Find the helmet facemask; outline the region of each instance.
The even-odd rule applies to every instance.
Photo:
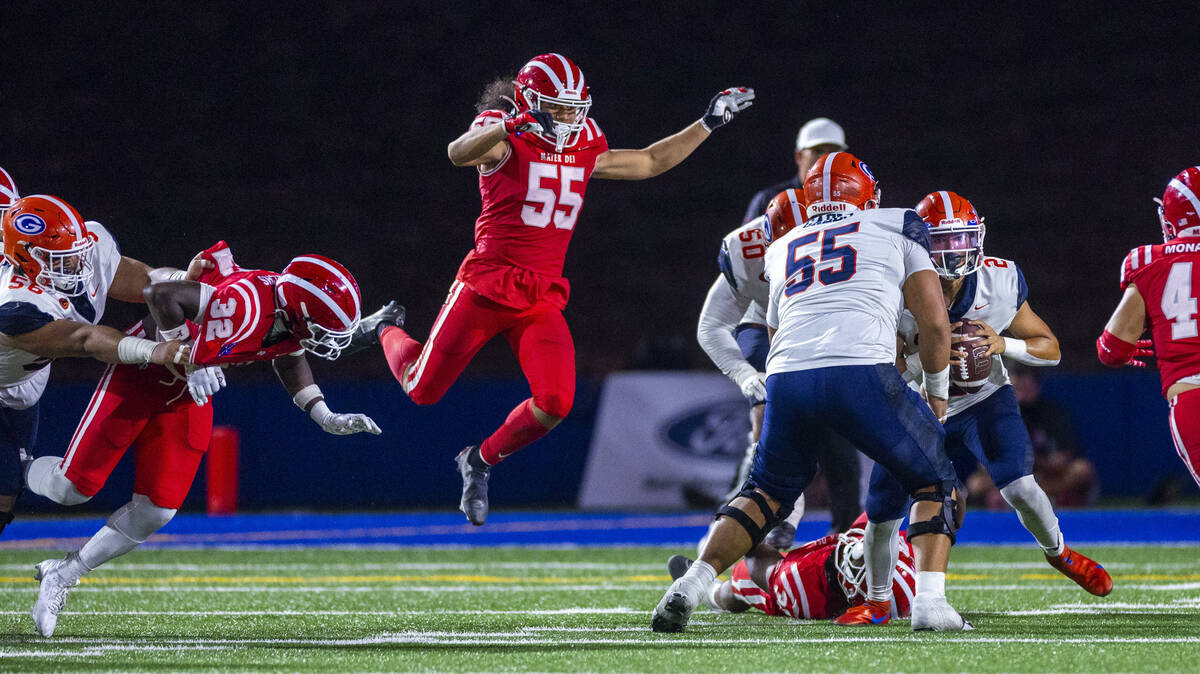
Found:
[[[848,601],[853,602],[856,597],[867,598],[864,590],[866,573],[863,543],[864,530],[855,528],[838,534],[838,540],[834,552],[834,563],[837,571],[840,588]]]
[[[577,96],[571,98],[551,96],[541,93],[529,86],[519,86],[521,97],[526,106],[531,109],[544,111],[554,117],[554,112],[543,106],[551,105],[572,109],[574,113],[572,122],[559,122],[556,117],[552,133],[538,134],[544,139],[555,144],[555,151],[560,152],[565,148],[575,145],[584,127],[592,101],[590,96],[586,99],[581,99]]]
[[[30,245],[27,250],[40,269],[35,280],[37,284],[67,296],[77,296],[86,293],[94,276],[94,268],[92,256],[94,245],[92,240],[85,238],[76,242],[71,248],[64,250],[56,250]]]
[[[353,321],[352,325],[345,329],[336,329],[328,328],[317,323],[309,316],[306,304],[302,301],[300,307],[309,335],[299,340],[302,347],[310,354],[328,360],[336,360],[342,351],[349,346],[353,335],[358,326],[358,320]]]
[[[940,277],[950,280],[958,279],[976,272],[982,264],[985,229],[982,224],[962,224],[958,225],[941,225],[930,229],[930,251],[932,263]]]

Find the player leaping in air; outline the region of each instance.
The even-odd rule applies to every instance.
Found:
[[[1098,357],[1107,367],[1146,366],[1138,357],[1155,356],[1161,377],[1162,393],[1170,405],[1169,425],[1176,450],[1196,483],[1200,486],[1200,322],[1200,165],[1186,168],[1170,181],[1160,201],[1159,214],[1164,244],[1140,246],[1129,252],[1122,264],[1120,284],[1124,294],[1097,342]],[[1148,327],[1152,340],[1138,340]]]
[[[475,246],[466,256],[424,346],[402,330],[404,309],[394,302],[364,320],[354,344],[357,348],[380,342],[391,371],[413,402],[424,406],[438,401],[484,344],[502,333],[515,353],[533,394],[514,408],[500,428],[479,445],[466,448],[455,458],[463,483],[460,507],[472,524],[483,525],[488,513],[487,479],[492,466],[546,434],[568,414],[573,401],[575,382],[574,346],[562,313],[570,288],[562,274],[565,254],[576,224],[589,178],[638,180],[656,176],[679,164],[718,127],[752,104],[754,91],[741,87],[724,90],[712,98],[702,118],[677,133],[638,150],[611,149],[597,122],[587,116],[592,100],[582,70],[560,54],[542,54],[529,61],[515,77],[495,81],[487,87],[469,129],[447,146],[452,164],[477,168],[483,209],[475,225]]]
[[[981,461],[997,487],[1044,552],[1048,563],[1092,594],[1104,597],[1112,591],[1112,578],[1098,563],[1066,546],[1052,504],[1032,475],[1033,447],[1001,356],[1034,367],[1055,366],[1061,356],[1055,334],[1030,306],[1025,278],[1015,261],[985,256],[983,246],[986,229],[982,218],[970,201],[951,191],[937,191],[926,196],[915,208],[930,228],[931,254],[952,326],[968,321],[983,331],[986,356],[993,360],[989,378],[976,388],[968,390],[952,385],[945,424],[947,453],[954,464],[962,485]],[[907,496],[897,482],[877,473],[872,476],[872,511],[887,521],[887,527],[898,529],[905,512]],[[898,364],[908,381],[919,382],[922,377],[918,359],[918,325],[911,312],[903,311],[899,325],[902,352]],[[951,351],[952,367],[961,358],[960,351]]]
[[[30,490],[65,505],[82,504],[98,492],[129,445],[136,445],[134,495],[88,542],[62,559],[45,560],[36,566],[40,589],[32,614],[40,635],[52,636],[69,588],[99,565],[131,551],[171,520],[187,494],[212,434],[212,406],[203,403],[225,383],[219,366],[269,360],[289,395],[327,432],[338,435],[381,431],[370,418],[361,414],[338,414],[330,411],[313,379],[305,353],[334,360],[347,344],[359,320],[360,295],[356,282],[342,265],[321,255],[303,255],[292,260],[282,272],[242,269],[236,265],[223,241],[197,256],[188,271],[200,280],[174,280],[149,286],[145,293],[151,316],[130,329],[130,335],[158,334],[195,339],[190,361],[182,368],[120,365],[107,368],[63,457],[48,456],[33,460],[26,475]]]

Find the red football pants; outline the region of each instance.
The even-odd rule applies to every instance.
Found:
[[[92,496],[98,492],[127,449],[135,444],[135,493],[145,495],[160,508],[179,509],[186,497],[210,440],[213,417],[212,405],[198,406],[193,402],[184,384],[165,368],[158,366],[110,365],[105,371],[75,432],[62,463],[66,476],[83,495]]]
[[[384,345],[395,374],[413,401],[421,405],[433,404],[440,399],[483,345],[498,334],[505,336],[530,386],[533,404],[548,415],[563,418],[569,413],[573,400],[575,385],[575,358],[573,342],[561,310],[551,304],[541,303],[527,310],[517,310],[492,301],[476,293],[460,281],[455,281],[423,347],[405,336],[406,346],[401,346],[388,339]]]
[[[1176,396],[1170,403],[1169,423],[1176,450],[1195,482],[1200,486],[1200,389],[1192,389]]]

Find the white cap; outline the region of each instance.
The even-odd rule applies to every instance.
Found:
[[[844,131],[841,126],[827,118],[821,117],[810,120],[803,125],[798,134],[796,144],[796,149],[801,150],[824,144],[831,144],[836,145],[843,150],[847,148]]]

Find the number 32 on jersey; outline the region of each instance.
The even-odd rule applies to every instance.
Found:
[[[528,187],[521,213],[522,221],[527,225],[544,228],[553,220],[555,228],[569,230],[573,228],[583,201],[583,195],[572,189],[583,184],[585,173],[583,168],[540,162],[530,162],[528,172]]]

